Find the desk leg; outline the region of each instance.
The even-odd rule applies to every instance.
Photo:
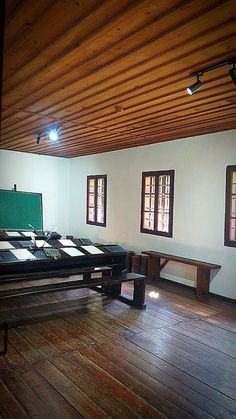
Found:
[[[148,258],[148,279],[152,281],[152,280],[156,280],[160,278],[160,269],[161,271],[160,262],[160,257],[149,255]]]
[[[144,305],[145,299],[146,280],[147,279],[141,279],[143,280],[138,279],[140,280],[134,280],[133,302],[134,307],[141,309],[145,309],[146,307],[145,303]]]
[[[4,323],[0,325],[0,330],[3,330],[4,335],[3,336],[3,351],[0,351],[0,355],[5,355],[7,353],[8,337],[8,324],[6,323]]]
[[[196,287],[196,291],[197,299],[202,300],[206,298],[208,296],[209,292],[210,275],[210,271],[209,269],[201,268],[198,267],[197,270]]]

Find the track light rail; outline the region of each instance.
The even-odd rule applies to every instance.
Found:
[[[194,72],[190,73],[190,76],[201,76],[205,73],[209,72],[220,67],[227,65],[235,65],[236,63],[236,57],[234,57],[227,60],[225,60],[207,67],[204,68],[200,70],[198,70]]]
[[[187,88],[187,93],[190,95],[194,94],[203,84],[203,83],[200,79],[204,74],[220,67],[227,65],[231,65],[233,66],[229,71],[228,73],[231,78],[233,83],[236,84],[236,67],[235,69],[236,61],[236,57],[232,57],[232,58],[220,62],[204,68],[191,73],[190,72],[190,76],[195,77],[197,78],[196,82]]]

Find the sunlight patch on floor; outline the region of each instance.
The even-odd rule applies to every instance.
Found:
[[[159,297],[159,293],[155,291],[151,291],[149,294],[149,296],[155,299],[157,299]]]

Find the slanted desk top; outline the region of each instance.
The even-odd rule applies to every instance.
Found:
[[[80,268],[102,266],[111,266],[114,273],[121,273],[125,267],[125,263],[126,251],[118,245],[83,245],[79,239],[68,240],[60,239],[58,240],[50,239],[47,243],[40,241],[40,246],[37,248],[37,243],[30,240],[26,241],[17,240],[5,242],[1,242],[0,251],[0,280],[4,278],[12,279],[27,275],[28,277],[37,276],[53,276],[61,272],[70,274],[73,269],[73,273],[79,273]]]

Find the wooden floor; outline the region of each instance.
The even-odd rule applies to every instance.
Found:
[[[8,354],[4,357],[0,357],[0,416],[7,419],[34,418],[52,419],[57,418],[163,418],[236,418],[236,327],[235,304],[222,302],[212,298],[209,303],[198,303],[190,292],[174,287],[160,283],[161,288],[147,287],[147,311],[139,311],[117,301],[100,295],[90,290],[77,290],[32,297],[15,298],[10,301],[1,301],[0,319],[10,319],[15,326],[10,329]],[[159,291],[159,297],[155,299],[149,296],[151,290]],[[130,293],[130,288],[126,286],[125,292]]]

